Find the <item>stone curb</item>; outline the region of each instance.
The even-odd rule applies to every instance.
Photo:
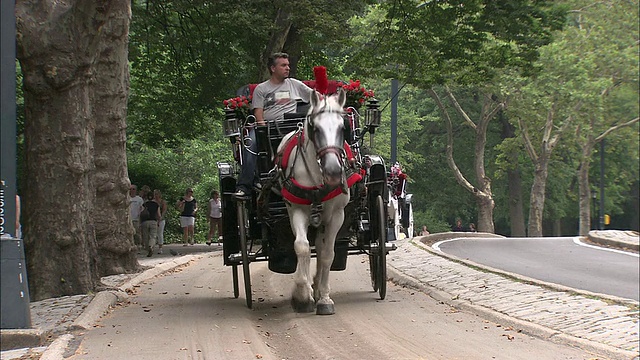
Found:
[[[620,241],[602,236],[598,236],[598,234],[593,232],[589,232],[588,239],[593,242],[601,245],[620,248],[627,248],[640,253],[640,243],[636,242]]]
[[[45,343],[47,335],[46,333],[39,329],[2,329],[0,332],[0,342],[2,345],[2,351],[21,348],[35,347],[40,346]]]
[[[503,326],[509,326],[530,335],[560,344],[567,344],[589,351],[605,355],[614,359],[637,359],[639,355],[635,352],[621,349],[605,344],[580,338],[531,322],[503,314],[489,307],[482,306],[460,299],[456,296],[431,286],[396,269],[392,262],[387,262],[388,268],[388,279],[396,284],[418,290],[439,301],[460,310],[473,313]],[[407,246],[415,246],[434,255],[440,256],[453,261],[514,278],[560,291],[576,293],[575,289],[565,287],[555,284],[547,283],[519,275],[492,268],[453,256],[435,251],[420,241],[420,237],[408,241]],[[638,305],[634,300],[624,299],[604,295],[607,299],[621,301],[625,304]],[[600,296],[601,294],[582,292],[584,294],[592,296]]]

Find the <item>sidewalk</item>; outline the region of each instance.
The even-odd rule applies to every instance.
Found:
[[[100,280],[106,285],[117,290],[102,291],[96,294],[79,295],[48,299],[31,303],[30,308],[32,324],[32,329],[1,330],[1,338],[0,342],[2,346],[0,360],[25,359],[38,359],[41,353],[41,360],[58,360],[64,358],[63,354],[69,341],[73,339],[73,332],[89,329],[113,306],[120,302],[125,301],[140,283],[159,275],[205,256],[212,256],[222,252],[222,246],[214,244],[210,245],[200,244],[185,247],[180,244],[168,244],[163,247],[163,254],[157,254],[157,247],[152,257],[146,257],[146,251],[139,251],[137,256],[140,264],[145,269],[141,272],[132,274],[123,274],[105,277]]]
[[[387,261],[390,281],[416,288],[451,306],[474,313],[503,326],[554,341],[571,344],[616,359],[637,359],[640,348],[638,303],[617,298],[603,299],[592,294],[580,294],[574,290],[543,283],[511,274],[499,274],[475,264],[436,252],[422,242],[426,237],[396,240],[398,249],[390,253]],[[32,330],[2,330],[2,349],[9,345],[19,349],[2,351],[1,360],[26,359],[57,360],[63,359],[68,343],[74,339],[74,332],[90,329],[109,308],[126,299],[140,283],[196,259],[221,253],[222,246],[201,244],[185,247],[178,244],[165,245],[164,254],[147,258],[146,253],[138,255],[139,262],[150,269],[137,274],[117,275],[101,279],[119,290],[103,291],[93,295],[81,295],[45,300],[31,304]],[[639,243],[637,234],[600,234],[593,234],[607,239],[608,245],[622,247]],[[470,233],[445,233],[430,236],[448,238],[470,236]],[[487,234],[472,234],[479,237]],[[178,254],[172,255],[171,250]]]

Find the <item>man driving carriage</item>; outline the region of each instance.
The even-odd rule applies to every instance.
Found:
[[[296,111],[298,101],[308,103],[313,90],[302,82],[289,77],[290,70],[288,54],[284,53],[273,53],[268,60],[268,67],[271,75],[269,79],[257,85],[253,92],[252,104],[253,114],[258,125],[264,125],[269,121],[278,121],[283,119],[285,113],[291,113]],[[257,147],[255,130],[252,126],[249,131],[250,144],[249,149],[243,149],[243,165],[237,183],[235,196],[243,198],[251,194],[251,190],[257,182],[256,170],[257,154]]]

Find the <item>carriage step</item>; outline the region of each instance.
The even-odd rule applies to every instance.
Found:
[[[385,249],[387,253],[388,253],[397,249],[397,246],[394,244],[396,243],[386,242],[385,245]],[[372,252],[376,252],[378,249],[378,244],[376,243],[372,243],[369,247],[369,251]]]
[[[229,255],[228,259],[230,264],[242,264],[242,254],[240,253],[234,253]],[[249,262],[253,262],[256,261],[257,257],[256,253],[249,253],[248,256]]]

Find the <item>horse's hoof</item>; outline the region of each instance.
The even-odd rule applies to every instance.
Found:
[[[333,304],[317,304],[316,309],[316,314],[319,315],[331,315],[335,314],[335,309]]]
[[[311,301],[301,301],[294,298],[291,299],[291,304],[295,312],[300,313],[308,313],[313,312],[314,308],[314,303]]]

